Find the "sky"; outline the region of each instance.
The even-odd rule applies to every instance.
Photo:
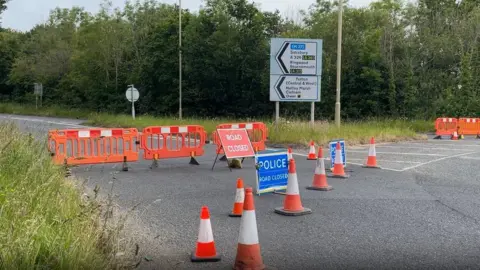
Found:
[[[50,10],[57,7],[64,8],[70,8],[74,6],[84,7],[86,11],[94,13],[99,10],[99,7],[102,0],[11,0],[7,4],[7,9],[2,15],[2,27],[6,28],[10,28],[21,31],[28,31],[36,24],[45,22],[48,19]],[[316,0],[255,0],[263,11],[273,11],[277,9],[285,16],[295,19],[296,11],[300,9],[307,9]],[[201,0],[182,0],[182,7],[190,9],[192,11],[197,11],[204,1]],[[374,0],[349,0],[349,5],[356,7],[368,6]],[[126,0],[109,0],[117,7],[123,7]],[[160,2],[172,4],[177,3],[178,0],[157,0]]]

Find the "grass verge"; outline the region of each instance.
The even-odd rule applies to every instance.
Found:
[[[73,181],[65,178],[65,170],[61,167],[53,165],[44,145],[35,140],[29,135],[22,133],[12,124],[1,124],[0,129],[0,269],[105,269],[113,267],[115,261],[111,255],[115,253],[115,233],[119,232],[106,224],[106,217],[102,217],[105,210],[94,198],[90,199],[81,196],[80,186]]]
[[[290,121],[282,121],[277,127],[271,120],[265,119],[256,119],[256,121],[261,121],[267,124],[269,131],[269,143],[272,145],[287,145],[306,146],[312,140],[321,145],[326,145],[330,140],[341,138],[345,139],[348,145],[364,144],[369,142],[371,137],[375,137],[376,142],[392,142],[404,140],[421,139],[425,139],[425,135],[419,134],[435,130],[433,121],[400,119],[369,119],[362,121],[344,122],[339,129],[332,123],[324,121],[317,121],[313,129],[307,122],[298,121],[294,119]],[[202,125],[210,135],[217,125],[221,123],[231,123],[243,121],[252,121],[252,119],[237,119],[237,120],[217,118],[213,119],[205,119],[185,118],[181,120],[169,117],[138,116],[134,121],[130,115],[120,115],[89,113],[84,111],[73,111],[55,107],[43,108],[37,111],[25,108],[20,105],[12,104],[0,104],[0,113],[23,114],[63,117],[82,118],[87,120],[85,124],[94,126],[111,127],[134,127],[141,129],[147,126],[193,124]]]

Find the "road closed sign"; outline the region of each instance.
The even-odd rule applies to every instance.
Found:
[[[264,193],[273,192],[286,189],[288,182],[288,157],[287,150],[286,149],[282,150],[268,150],[257,153],[255,159],[257,166],[257,195]]]
[[[220,139],[225,155],[227,159],[236,158],[253,157],[255,156],[255,152],[253,148],[246,129],[217,129],[217,133]]]

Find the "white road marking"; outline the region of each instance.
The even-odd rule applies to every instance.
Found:
[[[419,164],[423,162],[409,161],[404,161],[394,160],[390,160],[378,159],[377,157],[377,162],[382,162],[399,163],[408,163]],[[366,161],[367,159],[368,158],[362,159],[348,158],[348,160],[349,160]]]
[[[424,144],[429,145],[434,145],[447,146],[451,146],[468,147],[480,147],[480,143],[478,144],[466,144],[458,143],[462,141],[453,141],[453,143],[446,142],[442,143],[431,143],[427,142]],[[413,142],[410,144],[421,144],[419,143]]]
[[[428,156],[438,156],[445,157],[448,155],[435,154],[417,153],[413,153],[395,152],[377,152],[377,154],[384,154],[401,155],[411,155]],[[351,150],[347,150],[347,152],[356,153],[365,153],[365,151],[359,151]]]
[[[460,151],[469,150],[465,148],[464,149],[454,148],[445,148],[429,147],[425,147],[425,145],[420,146],[416,147],[410,146],[398,146],[394,145],[396,146],[376,146],[377,150],[379,148],[400,148],[413,149],[417,149],[421,150],[425,149],[432,150],[441,150],[456,151]]]
[[[461,158],[459,159],[474,160],[480,160],[480,157],[467,157],[463,156],[458,158]]]
[[[394,169],[390,168],[382,167],[382,169],[391,171],[400,172],[403,170]],[[348,162],[347,160],[347,164],[357,165],[360,166],[364,166],[364,164],[352,162]],[[309,155],[305,154],[297,153],[293,152],[292,154],[294,155],[307,157]],[[327,158],[325,159],[330,161],[330,158]],[[351,160],[353,160],[352,158]]]
[[[472,154],[478,153],[480,152],[471,152],[467,153],[464,153],[451,156],[444,157],[436,159],[426,162],[421,163],[416,165],[404,168],[402,171],[406,171],[412,169],[422,166],[430,164],[436,162],[448,159],[464,156]]]

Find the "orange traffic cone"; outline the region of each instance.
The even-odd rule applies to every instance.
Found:
[[[337,178],[347,178],[350,176],[346,174],[345,174],[343,162],[341,147],[340,142],[337,142],[336,147],[335,154],[335,158],[333,172],[332,177]]]
[[[377,164],[376,156],[376,152],[375,145],[374,137],[372,137],[370,141],[370,146],[367,160],[367,164],[362,167],[369,168],[380,168]]]
[[[266,269],[261,255],[257,226],[253,194],[251,186],[250,187],[245,188],[245,197],[238,241],[237,252],[233,269],[239,270],[244,269],[261,270]]]
[[[229,214],[230,217],[241,217],[242,215],[243,208],[245,195],[244,193],[244,189],[243,182],[241,178],[238,178],[237,180],[237,184],[235,200],[233,208],[232,213]]]
[[[324,161],[325,159],[323,156],[323,150],[321,146],[319,149],[318,159],[317,163],[313,180],[312,186],[306,188],[310,190],[329,191],[333,189],[332,187],[328,185],[327,178],[325,170],[325,165]]]
[[[458,140],[458,135],[457,131],[454,131],[451,137],[451,140]]]
[[[317,158],[315,148],[314,142],[312,141],[311,140],[310,146],[309,155],[308,153],[307,160],[316,160]]]
[[[293,216],[297,216],[304,215],[312,213],[312,210],[308,208],[304,208],[302,205],[301,198],[299,192],[299,190],[297,178],[295,161],[292,158],[289,162],[289,170],[287,187],[286,194],[283,207],[275,208],[275,212],[282,215]]]
[[[292,149],[290,146],[288,149],[287,156],[288,160],[293,159],[293,156]]]
[[[215,243],[213,237],[209,211],[207,206],[202,206],[201,210],[200,223],[197,243],[196,250],[192,253],[191,260],[193,262],[213,262],[220,261],[220,255],[216,251]]]

